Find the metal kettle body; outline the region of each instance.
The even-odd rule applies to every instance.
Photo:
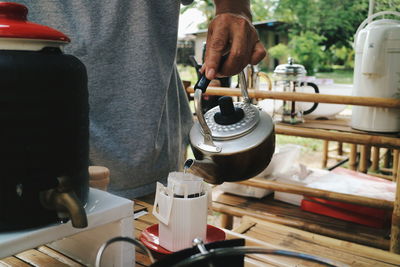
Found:
[[[270,115],[251,104],[248,95],[246,81],[242,71],[240,80],[244,101],[232,103],[231,97],[223,97],[218,106],[210,110],[204,115],[200,112],[201,108],[201,98],[202,90],[198,89],[195,92],[195,105],[198,116],[198,122],[195,123],[190,132],[190,141],[193,152],[196,159],[190,159],[185,162],[185,167],[187,171],[204,178],[208,182],[214,184],[244,180],[254,177],[268,166],[274,152],[275,146],[275,140],[274,125]]]
[[[400,20],[384,19],[372,21],[376,17],[388,14],[400,16],[399,12],[384,11],[375,14],[367,18],[360,26],[355,36],[355,56],[354,79],[353,95],[367,97],[400,98]],[[376,132],[400,132],[400,113],[398,109],[390,108],[384,108],[353,106],[351,126],[356,129],[360,130]]]

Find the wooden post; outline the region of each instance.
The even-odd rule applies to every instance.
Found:
[[[357,145],[355,144],[350,144],[350,148],[349,161],[349,169],[354,170],[358,169],[357,168]]]
[[[400,179],[397,179],[396,184],[396,195],[394,203],[394,207],[392,216],[391,237],[390,247],[390,251],[397,254],[400,254]],[[400,161],[398,161],[397,164],[397,169],[399,169],[400,167]]]
[[[373,146],[372,149],[372,160],[371,171],[376,172],[379,170],[379,147]]]
[[[221,219],[221,227],[225,229],[227,229],[229,230],[233,228],[233,216],[231,215],[229,215],[225,213],[221,213],[220,217]]]
[[[395,181],[396,177],[397,177],[398,171],[399,167],[398,169],[399,155],[399,150],[395,149],[393,151],[393,164],[392,171],[393,169],[392,173],[394,181]]]
[[[89,166],[89,183],[90,187],[91,187],[105,191],[107,191],[108,186],[110,181],[110,172],[108,168],[101,166]]]
[[[322,164],[322,168],[326,168],[327,166],[328,161],[329,157],[329,141],[327,140],[323,140],[323,152],[322,150],[323,155]]]
[[[365,173],[367,173],[368,170],[369,158],[370,153],[367,151],[370,151],[370,146],[368,145],[363,145],[361,146],[360,155],[360,160],[359,171]]]
[[[386,149],[386,151],[384,155],[383,167],[385,168],[389,168],[390,164],[391,153],[391,149]]]
[[[338,155],[342,156],[343,154],[343,142],[338,142],[338,144],[337,151]]]

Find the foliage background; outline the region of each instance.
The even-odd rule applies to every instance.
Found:
[[[290,55],[299,63],[305,66],[309,74],[313,74],[316,71],[331,71],[334,67],[347,68],[352,68],[354,55],[352,46],[355,33],[358,27],[368,14],[369,0],[251,0],[251,5],[253,16],[253,21],[260,21],[273,19],[284,22],[288,24],[289,42],[287,45],[279,44],[268,51],[271,57],[278,59],[283,59]],[[206,20],[198,26],[201,29],[205,29],[214,16],[214,6],[212,0],[198,0],[192,4],[181,9],[181,13],[191,8],[197,8],[205,15]],[[376,0],[374,13],[385,10],[400,11],[400,0]]]

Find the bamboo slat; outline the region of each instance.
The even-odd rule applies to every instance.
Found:
[[[391,238],[390,247],[390,251],[394,253],[400,254],[400,179],[396,179],[396,195],[392,217]],[[400,161],[399,159],[397,163],[398,165],[392,167],[396,168],[394,167],[400,168]]]
[[[394,254],[384,251],[336,239],[328,238],[292,228],[283,226],[278,224],[270,224],[261,228],[258,223],[248,232],[243,234],[239,234],[231,231],[225,230],[228,239],[239,238],[243,238],[246,242],[246,246],[254,246],[275,249],[283,249],[307,253],[335,260],[339,264],[336,266],[342,266],[338,261],[351,266],[399,266],[400,257]],[[283,260],[280,265],[278,261],[278,266],[299,266],[292,262],[291,264]],[[268,260],[263,258],[262,262],[267,262],[272,263],[273,258]],[[273,236],[275,232],[275,239],[271,240],[270,232]],[[281,237],[277,238],[280,233]],[[246,224],[248,222],[245,218]],[[256,220],[260,222],[263,220]],[[349,249],[345,250],[347,246]],[[304,266],[311,266],[307,264]],[[285,260],[285,258],[280,258]]]
[[[349,266],[350,263],[354,266],[373,266],[379,263],[379,267],[392,267],[393,265],[371,259],[354,254],[329,247],[319,244],[319,235],[311,234],[315,238],[314,242],[307,240],[307,238],[303,238],[304,234],[299,234],[298,232],[294,232],[277,227],[272,226],[268,229],[265,225],[258,224],[245,234],[249,236],[275,244],[285,244],[288,249],[293,249],[299,252],[320,256],[342,263],[343,264],[338,266]],[[301,231],[303,232],[308,234],[307,232]]]
[[[386,175],[377,173],[373,173],[373,175],[379,178],[385,179],[388,180],[393,181],[393,176],[391,175]]]
[[[357,204],[365,206],[386,209],[393,209],[393,202],[385,200],[371,198],[347,194],[338,193],[330,191],[312,188],[296,185],[274,181],[263,179],[254,178],[245,181],[239,182],[241,184],[266,189],[277,191],[304,195],[307,196],[320,197],[320,198],[344,202],[349,203]]]
[[[245,256],[244,262],[244,266],[247,267],[258,267],[262,266],[267,267],[277,267],[278,265],[267,264],[258,260],[246,257]]]
[[[221,193],[213,198],[214,202],[232,207],[244,209],[246,211],[279,218],[293,219],[298,220],[306,224],[317,224],[329,229],[333,229],[336,231],[350,232],[358,235],[367,236],[371,239],[385,239],[387,236],[387,229],[378,229],[364,226],[313,213],[302,211],[298,206],[290,204],[277,200],[275,200],[273,195],[266,196],[262,199],[256,199],[238,196],[230,194]],[[389,247],[389,240],[385,240],[387,243],[387,250]]]
[[[338,155],[343,156],[344,151],[343,148],[343,142],[338,142],[337,151]]]
[[[327,166],[329,155],[329,142],[328,140],[324,140],[323,143],[323,152],[322,150],[323,155],[322,164],[322,168],[326,168]]]
[[[0,267],[31,267],[31,265],[15,257],[11,256],[12,257],[3,258],[5,259],[0,259]]]
[[[85,266],[81,264],[57,251],[54,250],[46,246],[40,246],[37,250],[59,261],[71,267],[82,267]]]
[[[253,222],[244,222],[242,218],[241,224],[237,227],[235,229],[231,229],[233,230],[231,231],[241,234],[246,232],[257,223]]]
[[[314,263],[300,259],[294,258],[285,257],[273,255],[262,255],[250,254],[249,257],[259,260],[264,263],[275,266],[284,267],[292,267],[294,266],[303,267],[325,266],[323,265],[317,265]],[[282,249],[291,251],[295,251],[289,248],[283,244],[284,245],[275,244],[253,237],[237,233],[224,229],[225,233],[226,233],[227,239],[235,239],[239,238],[245,240],[245,245],[248,246],[262,247],[268,249]]]
[[[70,266],[64,263],[63,263],[56,259],[34,249],[30,249],[30,250],[25,251],[16,255],[16,257],[34,266],[59,267],[66,267]]]
[[[379,169],[379,159],[380,161],[379,155],[380,151],[379,147],[373,146],[372,149],[372,162],[370,170],[373,172],[377,172]]]
[[[294,127],[292,126],[280,124],[275,124],[275,133],[280,134],[310,138],[342,142],[344,143],[359,144],[377,146],[382,147],[400,149],[400,138],[394,137],[383,136],[352,133],[341,132],[306,128],[299,126]]]
[[[241,221],[245,224],[248,224],[252,223],[263,230],[263,232],[271,231],[286,235],[286,236],[294,238],[311,243],[317,244],[321,246],[335,250],[344,252],[349,253],[356,256],[360,256],[384,262],[389,264],[400,265],[400,256],[389,252],[341,240],[312,233],[286,226],[273,223],[248,216],[244,216]],[[257,227],[253,227],[253,229]]]
[[[381,239],[375,238],[370,235],[365,234],[361,235],[350,232],[340,231],[333,227],[328,227],[320,225],[314,223],[293,218],[288,218],[280,216],[275,215],[267,212],[225,205],[220,203],[213,202],[212,206],[213,210],[218,212],[225,213],[235,216],[240,217],[246,216],[250,216],[275,223],[297,228],[303,230],[340,239],[346,240],[369,246],[377,247],[383,249],[389,249],[389,242]]]
[[[390,164],[391,154],[391,150],[389,149],[387,149],[384,157],[383,167],[385,168],[389,168]]]
[[[370,146],[368,145],[362,145],[361,148],[360,153],[360,157],[359,172],[366,173],[367,173],[368,169],[369,161],[370,150]]]
[[[358,169],[357,168],[357,145],[355,144],[350,144],[350,148],[349,161],[349,169],[354,170]]]
[[[396,149],[394,150],[393,151],[393,169],[392,174],[395,181],[398,173],[399,152],[399,151],[400,150]]]
[[[271,99],[288,100],[306,102],[317,102],[321,103],[342,104],[354,105],[367,106],[379,107],[392,108],[400,108],[400,99],[384,98],[371,97],[367,97],[332,95],[309,93],[298,93],[284,92],[268,91],[264,91],[249,89],[249,96],[253,98]],[[234,88],[212,87],[208,87],[208,88],[205,94],[208,95],[218,95],[237,96],[241,96],[241,93],[239,89]],[[193,87],[187,87],[187,93],[194,93]]]

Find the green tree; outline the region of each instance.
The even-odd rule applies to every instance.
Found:
[[[253,21],[263,21],[272,18],[278,2],[277,0],[251,0],[251,7],[252,11]],[[181,14],[192,8],[196,8],[202,12],[206,16],[205,21],[198,25],[199,29],[206,29],[209,23],[213,18],[215,14],[213,0],[198,0],[187,6],[181,8]]]
[[[309,31],[298,34],[300,35],[290,35],[290,41],[287,46],[283,44],[279,44],[269,49],[268,51],[271,57],[278,59],[284,62],[288,56],[294,58],[295,62],[304,65],[307,71],[308,75],[313,75],[317,67],[321,65],[324,60],[324,53],[320,44],[324,39],[324,37]]]
[[[206,17],[204,22],[203,22],[198,25],[199,29],[205,29],[207,28],[209,23],[213,18],[215,13],[214,8],[213,0],[203,0],[199,1],[195,1],[191,4],[180,9],[181,14],[192,8],[195,8],[201,11],[205,16]]]
[[[278,0],[275,11],[273,15],[276,19],[290,24],[290,32],[297,35],[303,32],[310,31],[325,37],[324,41],[320,44],[325,46],[325,49],[329,49],[333,45],[351,47],[354,35],[358,27],[364,19],[366,19],[368,14],[369,0]],[[400,0],[376,0],[374,13],[386,10],[396,11],[400,11]]]
[[[254,22],[267,20],[273,18],[275,10],[279,1],[275,0],[251,0],[251,7],[253,19]]]
[[[342,62],[349,68],[352,64],[352,45],[355,33],[358,27],[368,14],[369,0],[251,0],[253,16],[253,21],[261,21],[271,19],[275,19],[286,23],[288,31],[292,40],[286,50],[293,54],[294,57],[298,59],[301,64],[308,65],[308,71],[311,73],[316,66],[328,65],[337,62]],[[212,0],[198,0],[191,5],[182,9],[182,13],[189,8],[197,8],[203,12],[206,17],[206,21],[199,26],[206,29],[209,21],[211,21],[214,15],[214,8]],[[382,10],[400,11],[400,0],[376,0],[374,12],[384,11]],[[285,46],[270,48],[271,55],[282,54]],[[316,64],[316,59],[322,61]],[[314,50],[305,51],[310,48]],[[347,56],[342,54],[347,52]]]

